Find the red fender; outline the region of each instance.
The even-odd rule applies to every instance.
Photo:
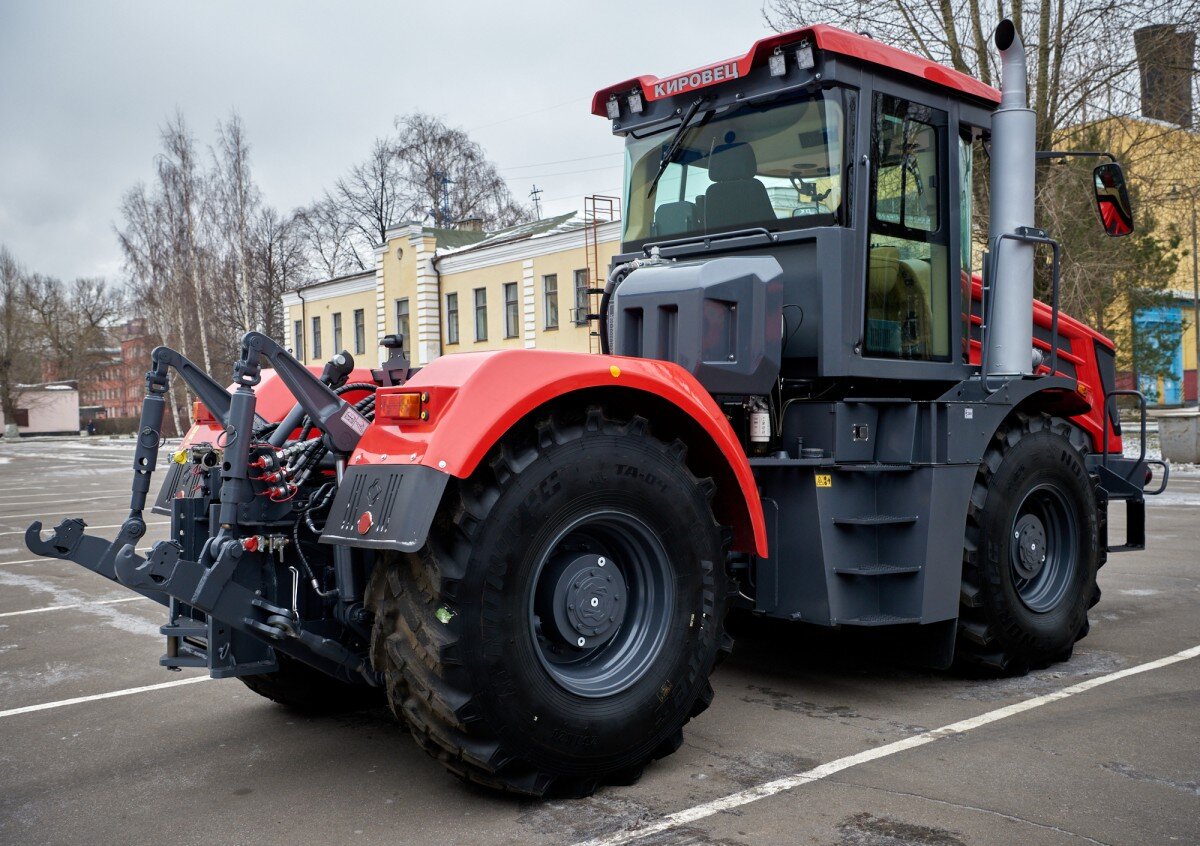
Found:
[[[708,434],[740,488],[740,498],[725,490],[728,516],[734,527],[734,549],[767,556],[766,529],[757,487],[742,446],[717,404],[693,376],[676,364],[656,360],[534,350],[507,350],[443,356],[421,370],[402,387],[379,389],[379,402],[387,393],[421,391],[429,397],[422,407],[428,411],[428,420],[378,420],[367,429],[350,460],[351,466],[362,464],[424,465],[463,479],[471,474],[489,451],[514,424],[546,402],[578,390],[601,387],[617,387],[646,392],[669,402],[692,418]]]

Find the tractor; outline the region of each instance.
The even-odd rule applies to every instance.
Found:
[[[733,644],[723,625],[728,612],[849,630],[871,627],[923,665],[978,674],[1018,674],[1069,658],[1100,595],[1096,573],[1110,552],[1145,548],[1145,496],[1166,488],[1168,466],[1145,457],[1145,400],[1117,387],[1114,343],[1058,310],[1059,243],[1034,223],[1035,162],[1080,154],[1035,150],[1023,44],[1008,20],[995,30],[1004,90],[861,35],[821,25],[766,37],[743,56],[667,78],[637,77],[597,92],[592,107],[625,142],[623,248],[594,299],[601,355],[530,350],[450,354],[414,370],[395,335],[378,369],[357,367],[343,351],[318,372],[257,331],[246,334],[229,389],[168,347],[154,350],[136,443],[131,512],[112,542],[87,534],[82,519],[64,519],[47,538],[33,522],[25,541],[35,554],[73,561],[166,606],[164,668],[204,668],[292,708],[320,711],[386,702],[422,748],[464,780],[527,796],[585,796],[602,784],[630,782],[681,744],[683,726],[712,702],[711,671]],[[140,549],[171,370],[198,396],[194,418],[151,509],[170,518],[170,538]],[[1110,155],[1093,153],[1098,223],[1116,237],[1134,228],[1123,171]],[[973,183],[986,160],[991,185],[986,250],[973,251]],[[1125,457],[1116,400],[1124,394],[1141,410],[1140,454]],[[1126,538],[1109,543],[1107,509],[1126,503]],[[1049,273],[1049,303],[1033,299],[1035,267]]]

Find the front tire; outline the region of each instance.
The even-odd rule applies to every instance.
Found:
[[[1084,441],[1079,430],[1062,420],[1044,415],[1017,414],[996,434],[980,466],[969,504],[955,665],[970,674],[1017,675],[1070,657],[1074,644],[1088,632],[1087,611],[1099,597],[1095,574],[1101,559],[1098,514],[1094,487],[1083,461]]]
[[[730,647],[722,626],[725,607],[724,534],[708,506],[713,484],[691,475],[683,443],[666,444],[649,434],[645,419],[616,422],[594,408],[573,418],[562,414],[507,438],[471,478],[449,488],[427,544],[418,555],[396,555],[377,568],[371,592],[376,604],[375,662],[386,675],[390,703],[423,748],[459,777],[494,788],[529,795],[583,796],[603,783],[634,781],[647,762],[673,752],[682,742],[681,727],[712,700],[708,677],[720,652]]]

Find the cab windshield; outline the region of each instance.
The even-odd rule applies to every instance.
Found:
[[[743,105],[708,114],[701,108],[679,140],[675,153],[655,183],[662,159],[668,152],[679,123],[647,136],[627,138],[626,150],[624,242],[632,248],[651,240],[669,239],[756,227],[775,231],[837,224],[841,221],[843,114],[836,92],[826,92],[785,104]]]

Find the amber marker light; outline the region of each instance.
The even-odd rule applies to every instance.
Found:
[[[381,418],[396,420],[427,420],[429,416],[428,411],[423,408],[429,397],[427,393],[411,393],[405,392],[378,395],[376,403],[376,415]]]
[[[197,423],[212,423],[216,422],[215,418],[206,406],[199,400],[193,402],[192,409],[192,419]]]

